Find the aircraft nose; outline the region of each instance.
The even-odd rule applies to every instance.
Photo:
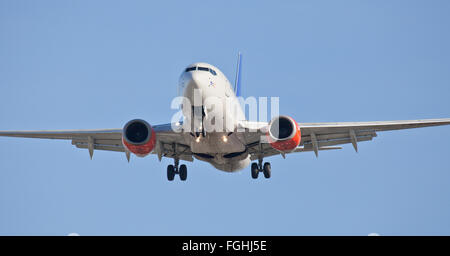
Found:
[[[188,86],[193,89],[202,89],[204,85],[204,77],[198,72],[189,72],[187,75]]]

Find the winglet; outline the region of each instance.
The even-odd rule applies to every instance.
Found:
[[[236,96],[238,97],[241,96],[241,71],[242,55],[240,51],[238,54],[238,56],[237,65],[235,81],[235,88],[234,88]]]

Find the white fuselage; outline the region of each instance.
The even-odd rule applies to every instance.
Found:
[[[190,107],[183,106],[184,123],[189,123],[191,128],[190,144],[191,150],[197,159],[208,162],[218,169],[229,172],[237,171],[247,167],[250,163],[250,157],[246,150],[246,146],[243,142],[244,140],[235,132],[239,121],[245,120],[245,115],[230,83],[226,77],[218,68],[206,63],[195,63],[188,66],[185,71],[181,74],[179,81],[179,93],[187,99],[191,103]]]

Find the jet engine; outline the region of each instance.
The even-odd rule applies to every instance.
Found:
[[[301,132],[298,126],[296,121],[290,117],[286,116],[279,116],[274,118],[273,118],[269,124],[267,135],[266,134],[269,144],[275,149],[282,152],[289,152],[293,150],[300,144],[301,138]]]
[[[143,157],[147,155],[154,149],[156,142],[156,135],[153,129],[150,124],[143,120],[139,119],[135,119],[126,123],[123,129],[122,136],[122,142],[125,148],[129,151],[135,154],[136,156]]]

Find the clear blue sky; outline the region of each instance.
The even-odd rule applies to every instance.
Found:
[[[244,53],[242,83],[244,96],[279,96],[282,114],[290,115],[300,122],[391,120],[450,117],[450,1],[288,1],[283,3],[270,1],[0,1],[0,130],[120,128],[131,118],[143,118],[153,124],[169,122],[175,111],[170,109],[170,103],[175,94],[178,77],[185,66],[195,61],[204,61],[217,66],[233,81],[237,51]],[[0,138],[0,235],[64,235],[74,232],[84,235],[365,235],[374,232],[384,235],[450,235],[450,126],[380,133],[372,142],[361,143],[357,154],[350,145],[339,151],[322,152],[317,160],[312,152],[272,158],[273,178],[252,180],[249,169],[233,174],[217,171],[208,164],[197,161],[188,164],[189,172],[188,182],[167,182],[165,169],[170,160],[157,161],[155,155],[140,159],[133,156],[129,164],[122,153],[96,151],[92,162],[86,150],[76,149],[67,141]]]

